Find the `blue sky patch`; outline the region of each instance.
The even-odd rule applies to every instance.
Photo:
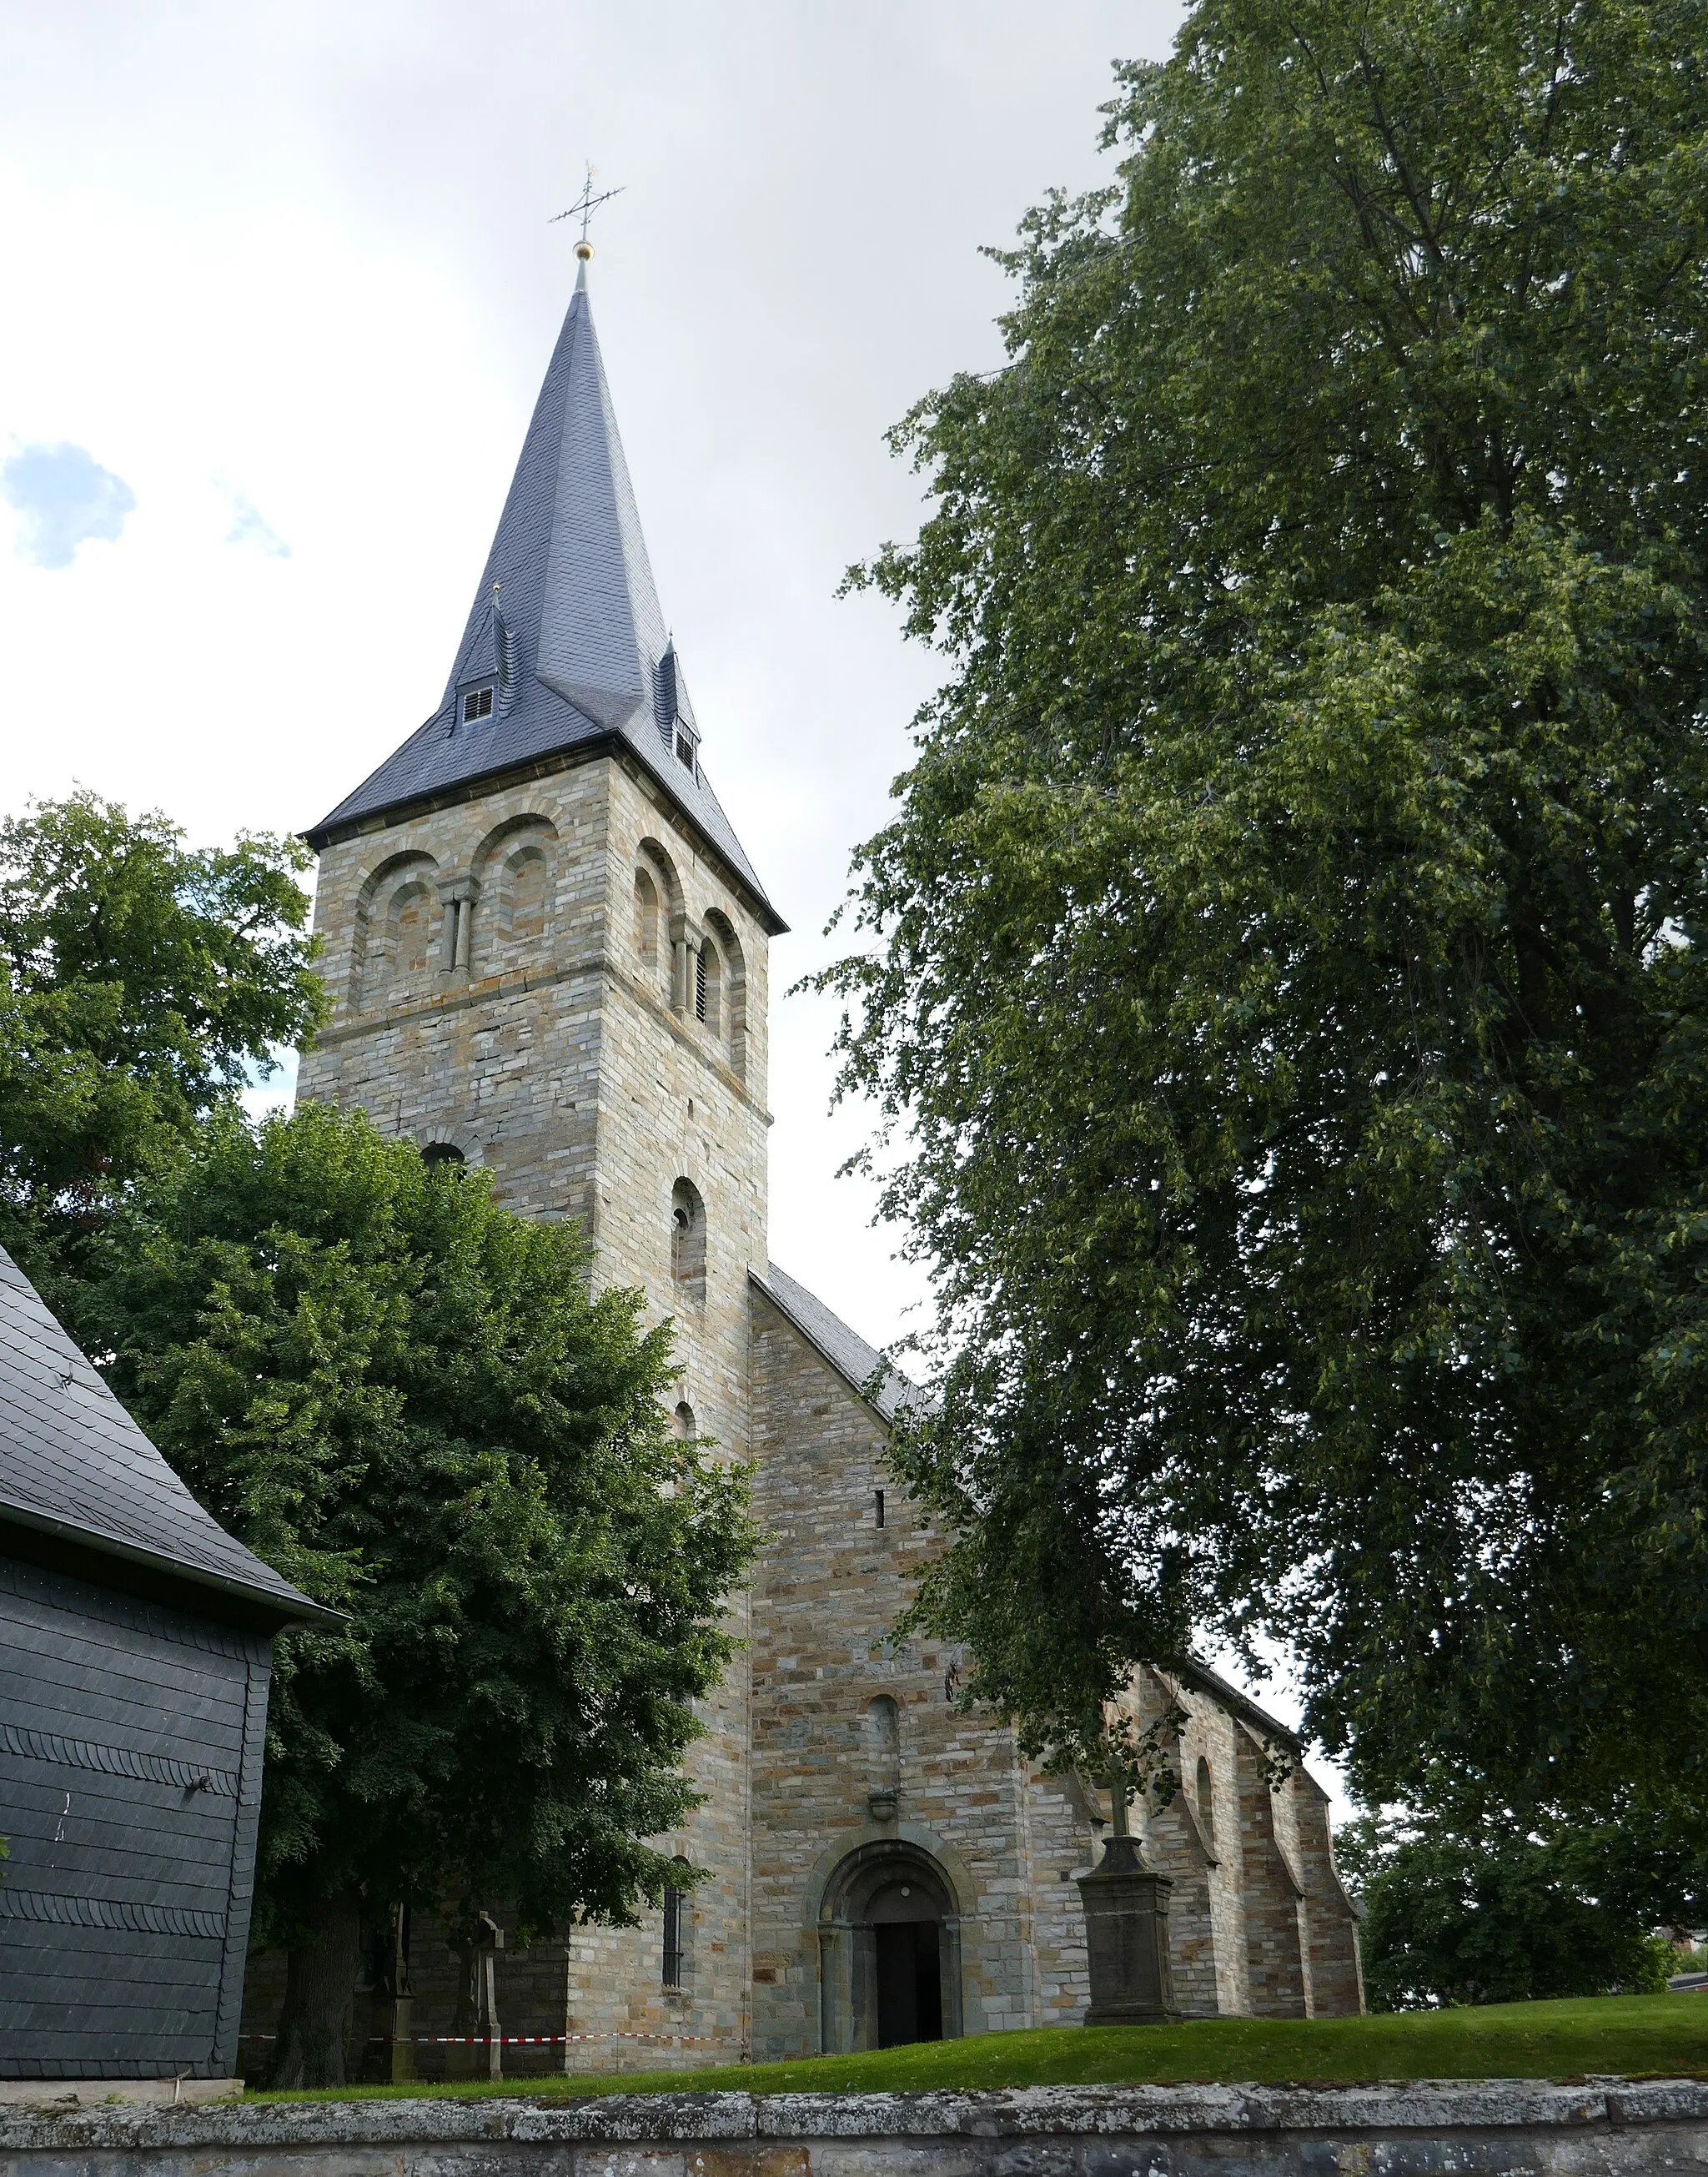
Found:
[[[72,565],[79,545],[90,540],[116,541],[136,503],[134,493],[123,479],[100,465],[85,448],[68,443],[28,445],[0,464],[0,492],[22,517],[18,550],[41,568],[58,570]]]

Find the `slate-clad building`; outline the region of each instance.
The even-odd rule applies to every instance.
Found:
[[[0,2078],[232,2077],[235,2074],[273,1635],[292,1620],[335,1620],[233,1540],[194,1501],[3,1249],[0,1252],[0,1831],[10,1852],[0,1866]]]

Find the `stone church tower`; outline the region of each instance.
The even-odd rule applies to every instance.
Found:
[[[365,1108],[382,1127],[493,1172],[499,1198],[528,1216],[579,1219],[594,1240],[596,1279],[641,1289],[651,1316],[675,1320],[679,1427],[755,1465],[757,1517],[772,1537],[734,1613],[745,1644],[704,1722],[690,1767],[707,1802],[668,1848],[710,1877],[637,1929],[594,1930],[490,1960],[485,2005],[509,2043],[505,2071],[702,2064],[1076,2020],[1087,2002],[1084,1929],[1074,1877],[1090,1866],[1110,1809],[1089,1786],[1033,1774],[1006,1732],[955,1707],[956,1656],[885,1641],[930,1547],[883,1466],[887,1427],[907,1388],[893,1378],[872,1398],[878,1356],[767,1257],[767,949],[784,925],[710,785],[683,671],[658,601],[590,311],[586,254],[439,710],[308,836],[320,854],[315,914],[333,1012],[301,1070],[299,1094]],[[1186,1714],[1177,1796],[1138,1821],[1153,1862],[1175,1879],[1170,1922],[1176,1998],[1188,2011],[1330,2012],[1361,2005],[1353,1917],[1333,1872],[1322,1792],[1299,1766],[1279,1783],[1267,1751],[1298,1751],[1290,1735],[1204,1669],[1136,1680],[1134,1705]],[[395,1932],[368,1992],[376,2038],[450,2032],[456,1970],[439,1932]],[[252,1974],[249,2029],[266,2032],[276,1981],[263,1961]]]

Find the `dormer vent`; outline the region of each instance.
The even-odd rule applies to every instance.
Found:
[[[473,723],[491,717],[494,709],[494,692],[491,685],[468,690],[462,698],[461,721],[465,723]]]

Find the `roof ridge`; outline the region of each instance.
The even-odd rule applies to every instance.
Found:
[[[905,1407],[924,1402],[924,1393],[816,1296],[773,1262],[768,1262],[764,1274],[750,1268],[749,1277],[830,1366],[889,1423]],[[875,1395],[870,1388],[881,1369]]]

